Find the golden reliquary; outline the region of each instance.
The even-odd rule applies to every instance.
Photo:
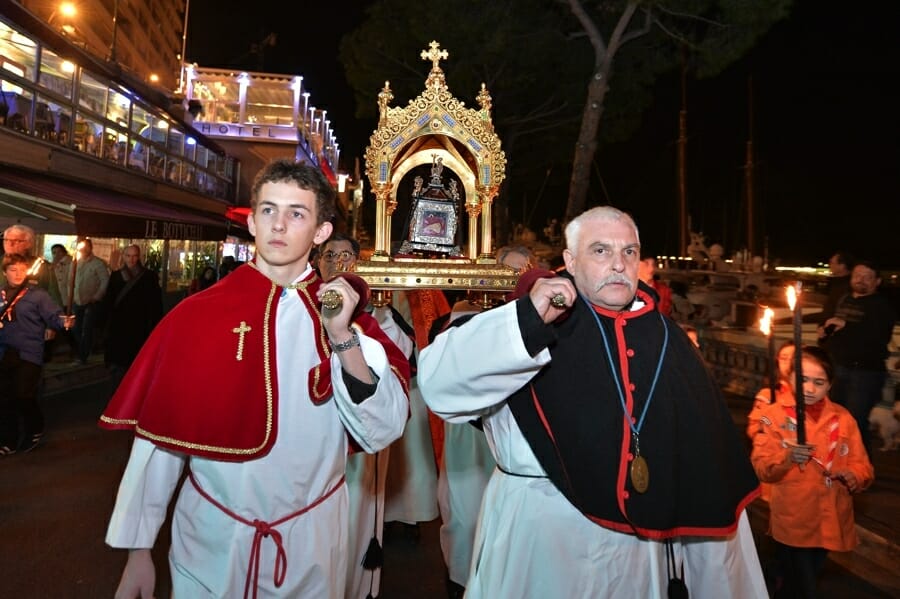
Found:
[[[491,97],[483,83],[476,98],[479,108],[468,108],[449,91],[439,62],[449,56],[435,40],[421,54],[422,59],[433,63],[423,92],[404,107],[390,107],[393,96],[388,81],[378,95],[379,121],[365,154],[365,172],[376,200],[375,248],[371,259],[357,263],[356,272],[375,290],[432,288],[499,292],[513,289],[518,277],[513,269],[497,264],[492,249],[491,205],[505,176],[506,158],[491,121]]]

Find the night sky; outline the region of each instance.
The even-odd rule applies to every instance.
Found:
[[[893,31],[900,15],[896,3],[879,3],[879,10],[799,0],[790,19],[776,25],[746,58],[713,80],[688,83],[688,201],[693,227],[731,252],[745,244],[747,224],[742,191],[748,116],[748,79],[752,74],[756,165],[758,254],[765,238],[771,257],[785,264],[824,262],[838,248],[893,268],[900,268],[900,96],[892,90],[900,84],[900,55]],[[327,109],[341,147],[342,160],[363,153],[376,122],[355,121],[353,99],[336,55],[340,36],[362,22],[364,2],[340,1],[302,4],[287,11],[280,2],[260,2],[249,10],[247,3],[234,0],[192,0],[186,58],[205,67],[226,66],[303,76],[313,104]],[[607,194],[591,198],[593,203],[607,202],[633,213],[641,229],[643,245],[655,254],[676,252],[677,197],[675,193],[675,145],[680,92],[677,77],[660,79],[655,92],[656,101],[631,141],[601,150],[596,159]],[[559,188],[537,216],[536,229],[548,218],[562,216],[565,190]],[[277,44],[260,57],[249,52],[252,43],[262,40],[270,31],[278,34]],[[409,98],[396,98],[393,105],[404,105]]]

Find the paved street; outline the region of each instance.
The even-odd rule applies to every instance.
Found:
[[[112,597],[126,554],[104,546],[103,536],[120,476],[126,461],[131,436],[126,433],[104,431],[96,427],[96,420],[106,401],[107,392],[105,382],[78,389],[58,393],[42,401],[48,419],[46,443],[31,453],[12,456],[0,461],[0,553],[4,575],[0,579],[0,598],[23,597],[58,599],[91,599]],[[438,521],[423,525],[418,542],[392,529],[386,532],[384,580],[381,597],[388,599],[444,598],[444,568],[438,546]],[[869,583],[874,578],[856,576],[830,559],[822,586],[822,599],[874,599],[895,596]],[[158,579],[157,598],[170,595],[165,555],[168,539],[164,530],[155,552]],[[770,556],[770,546],[764,534],[764,523],[754,522],[763,562]],[[890,583],[900,587],[896,574]],[[896,462],[900,451],[889,456]],[[895,505],[898,498],[895,493],[890,499]]]

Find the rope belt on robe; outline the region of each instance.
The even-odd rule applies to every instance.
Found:
[[[257,599],[261,549],[260,548],[263,538],[271,536],[277,548],[273,576],[273,580],[277,589],[282,585],[286,576],[287,558],[282,541],[282,535],[274,528],[281,524],[308,512],[322,503],[332,495],[344,484],[345,480],[343,476],[334,486],[318,499],[309,505],[277,520],[271,522],[267,522],[257,519],[249,520],[235,513],[220,503],[202,489],[194,476],[193,472],[189,470],[189,479],[200,495],[227,515],[236,520],[255,529],[249,560],[247,575],[245,580],[244,599],[248,598],[251,582],[253,589],[252,595],[253,599]]]

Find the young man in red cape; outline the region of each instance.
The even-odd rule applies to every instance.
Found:
[[[333,188],[316,168],[279,159],[262,170],[254,181],[248,227],[256,242],[256,258],[210,288],[183,301],[155,329],[101,417],[101,427],[134,429],[136,436],[107,533],[106,543],[130,550],[116,598],[152,597],[156,578],[150,552],[185,465],[189,472],[174,509],[169,557],[173,597],[258,597],[316,597],[343,598],[347,555],[347,494],[344,482],[346,458],[352,442],[368,452],[379,451],[401,435],[408,415],[408,361],[359,307],[366,305],[365,288],[346,276],[323,282],[308,264],[309,250],[329,238],[335,209]],[[321,304],[324,294],[340,295],[340,307],[323,315]]]

